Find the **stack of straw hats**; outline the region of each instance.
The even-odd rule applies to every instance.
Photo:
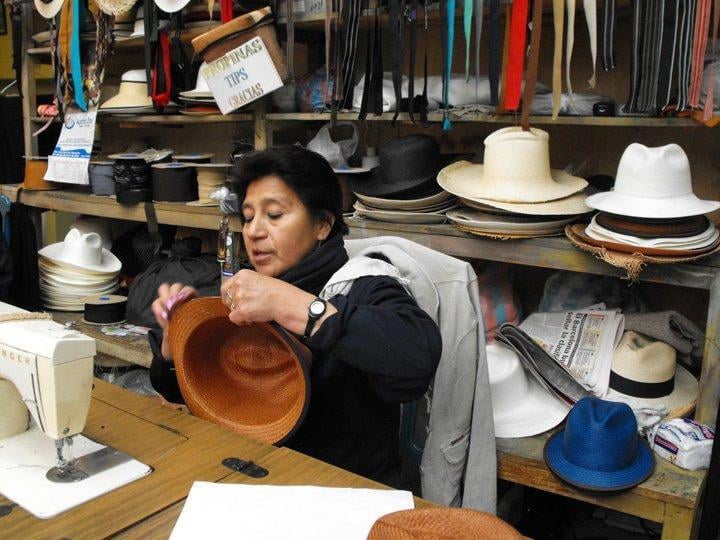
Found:
[[[382,221],[402,223],[441,223],[446,221],[445,212],[457,205],[456,198],[439,187],[436,180],[438,172],[445,165],[459,158],[462,154],[442,154],[436,140],[426,135],[412,135],[394,139],[379,149],[379,165],[367,173],[348,176],[347,180],[350,188],[359,200],[354,205],[356,216]]]
[[[561,234],[564,226],[580,215],[590,211],[585,202],[587,181],[560,170],[551,169],[549,155],[549,136],[547,132],[535,128],[525,131],[518,127],[509,127],[492,133],[485,140],[484,164],[480,165],[461,160],[448,166],[438,174],[438,183],[446,191],[458,197],[465,208],[448,212],[448,216],[458,228],[478,235],[504,239],[523,238]]]
[[[38,252],[41,301],[46,308],[58,311],[83,311],[85,297],[113,293],[118,287],[118,279],[121,263],[115,256],[102,246],[101,236],[97,232],[84,233],[72,227],[63,241],[45,247]]]
[[[220,114],[220,111],[209,87],[202,74],[203,68],[207,65],[204,61],[198,71],[195,88],[191,90],[180,92],[179,97],[183,104],[183,108],[180,110],[181,114],[197,116]]]
[[[586,199],[587,206],[600,211],[587,226],[575,225],[567,228],[567,235],[574,244],[589,251],[602,249],[606,255],[616,253],[619,259],[625,254],[649,262],[678,262],[706,255],[717,250],[720,245],[720,235],[714,223],[704,215],[720,208],[720,202],[699,199],[693,192],[689,161],[681,147],[675,144],[652,148],[634,142],[625,151],[620,161],[613,191],[595,194]]]

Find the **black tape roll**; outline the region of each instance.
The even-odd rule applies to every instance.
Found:
[[[122,205],[133,205],[152,200],[152,191],[148,189],[126,189],[117,191],[117,202]]]
[[[84,299],[84,316],[83,321],[89,324],[115,324],[125,321],[125,313],[127,302],[127,298],[119,295],[101,295],[97,296],[91,296]]]
[[[192,165],[181,163],[171,163],[167,164],[152,165],[152,178],[153,200],[160,202],[186,202],[198,200],[198,186],[196,176],[196,169]]]

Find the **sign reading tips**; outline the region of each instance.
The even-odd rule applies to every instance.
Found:
[[[218,59],[202,67],[201,74],[207,83],[221,111],[225,115],[283,86],[282,81],[266,47],[261,37],[257,37],[230,51]]]

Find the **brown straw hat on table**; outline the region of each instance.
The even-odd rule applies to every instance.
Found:
[[[191,43],[196,53],[202,56],[207,64],[218,59],[226,53],[257,37],[261,38],[282,80],[286,80],[288,76],[285,53],[281,49],[277,39],[275,29],[273,25],[273,12],[268,6],[236,18],[193,39]]]
[[[229,311],[218,296],[195,299],[182,305],[174,311],[169,329],[173,357],[180,389],[188,407],[193,414],[256,440],[272,444],[280,444],[289,438],[301,424],[308,408],[310,395],[309,374],[312,353],[294,337],[276,324],[260,323],[239,326],[228,320]]]
[[[465,539],[508,540],[521,539],[526,538],[511,526],[499,518],[487,513],[469,509],[439,507],[436,508],[405,510],[385,515],[377,520],[368,534],[368,540],[461,540]]]

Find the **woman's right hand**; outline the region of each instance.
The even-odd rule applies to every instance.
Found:
[[[198,292],[195,288],[179,283],[175,283],[171,285],[164,283],[158,288],[158,297],[151,306],[153,313],[158,324],[163,331],[163,338],[161,350],[162,356],[167,360],[171,360],[172,356],[170,340],[167,330],[173,309],[194,298],[199,297]]]

